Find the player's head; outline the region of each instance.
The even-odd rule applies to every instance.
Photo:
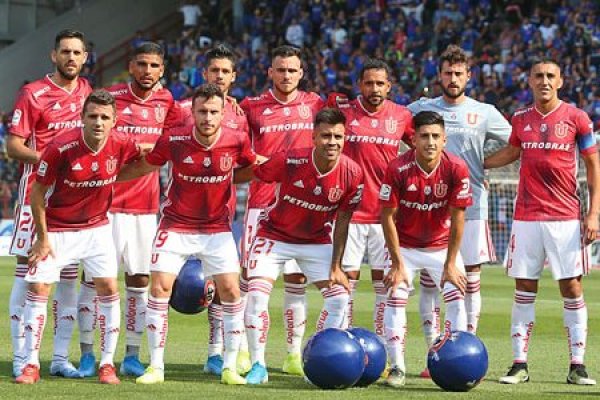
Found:
[[[558,101],[558,90],[563,86],[563,79],[561,73],[561,69],[559,65],[555,60],[545,58],[543,59],[538,59],[533,61],[529,72],[528,83],[533,93],[534,100],[536,104],[543,104]]]
[[[313,143],[315,147],[315,157],[328,162],[335,162],[340,156],[343,150],[345,135],[345,127],[346,119],[344,115],[340,110],[332,108],[324,108],[317,113],[315,117],[313,135]]]
[[[129,73],[132,79],[132,85],[137,89],[143,91],[148,91],[154,88],[164,73],[164,50],[159,44],[152,42],[144,42],[133,51],[133,55],[129,63]]]
[[[272,79],[275,92],[286,96],[292,94],[297,90],[304,73],[301,58],[301,53],[299,49],[288,45],[284,45],[274,49],[272,53],[272,64],[268,71],[268,76]]]
[[[377,108],[383,104],[391,89],[391,84],[389,78],[391,74],[391,70],[387,63],[382,60],[376,59],[368,59],[364,64],[359,76],[359,85],[363,103],[368,103],[365,105]]]
[[[446,136],[444,126],[444,118],[439,114],[432,111],[422,111],[414,116],[413,120],[415,127],[415,134],[413,137],[412,142],[415,148],[417,160],[424,163],[427,163],[438,160],[445,145],[446,141]]]
[[[76,79],[79,75],[87,59],[86,47],[84,34],[82,32],[68,29],[60,32],[56,35],[54,48],[51,53],[51,59],[56,68],[56,72],[62,78],[69,81]]]
[[[439,58],[439,79],[444,97],[448,99],[457,99],[463,97],[467,83],[471,76],[470,70],[468,64],[468,57],[463,49],[456,45],[449,45]]]
[[[91,141],[100,142],[107,138],[111,130],[115,126],[116,120],[116,106],[114,97],[107,91],[103,89],[99,89],[92,92],[86,99],[83,104],[82,117],[83,129],[86,140]]]
[[[209,50],[206,54],[206,66],[203,72],[204,79],[209,83],[213,83],[217,85],[225,95],[228,93],[230,88],[236,77],[235,67],[236,57],[233,51],[226,45],[221,44]]]
[[[200,136],[210,137],[214,135],[219,131],[224,114],[224,104],[225,98],[223,93],[217,85],[209,83],[199,86],[195,91],[192,102],[192,109],[196,130]]]

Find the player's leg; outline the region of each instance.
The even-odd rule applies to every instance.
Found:
[[[93,347],[94,343],[94,335],[97,323],[98,311],[98,300],[95,286],[91,278],[85,276],[85,272],[82,272],[81,277],[79,295],[77,301],[77,317],[81,355],[79,367],[80,374],[84,377],[90,377],[96,375],[96,360]]]
[[[440,319],[440,293],[438,288],[434,281],[426,270],[421,270],[420,275],[419,313],[421,320],[422,330],[426,344],[428,350],[435,340],[440,334],[441,326]],[[421,378],[430,378],[429,369],[426,366],[420,373]]]
[[[224,330],[223,332],[223,306],[217,288],[212,302],[207,309],[209,330],[208,351],[208,355],[207,360],[204,366],[204,372],[210,373],[219,376],[222,374],[223,362]],[[242,336],[246,336],[244,331],[240,337],[240,343]]]
[[[365,224],[360,224],[350,223],[348,229],[348,235],[342,261],[342,267],[348,279],[350,287],[350,296],[343,326],[345,328],[351,328],[353,325],[353,316],[354,296],[357,284],[360,278],[360,270],[367,245],[367,234],[369,225]],[[377,305],[376,301],[373,315],[375,320]],[[381,320],[381,326],[384,324]]]
[[[259,237],[254,240],[249,253],[247,269],[249,279],[247,301],[245,313],[245,324],[251,359],[252,367],[246,378],[248,384],[260,384],[268,382],[268,376],[265,358],[265,351],[270,322],[268,305],[273,285],[285,263],[290,257],[286,255],[283,243]]]
[[[286,346],[287,354],[282,367],[282,372],[293,375],[303,376],[303,371],[301,361],[301,349],[303,337],[306,329],[307,315],[306,290],[306,278],[301,272],[295,260],[288,260],[284,266],[284,292],[283,315],[286,338]]]
[[[126,350],[125,357],[120,368],[120,373],[126,375],[138,377],[143,374],[144,368],[139,359],[139,354],[145,323],[145,318],[148,299],[148,290],[149,276],[145,274],[140,274],[130,275],[126,272],[125,277],[126,291],[125,289],[126,300],[125,304],[127,309],[125,314],[126,328]]]
[[[388,261],[389,257],[381,224],[368,224],[367,243],[367,251],[369,263],[371,267],[371,277],[372,285],[375,290],[375,302],[373,312],[373,321],[375,333],[385,342],[385,329],[384,325],[385,306],[387,302],[387,292],[383,283],[385,269],[389,263]]]

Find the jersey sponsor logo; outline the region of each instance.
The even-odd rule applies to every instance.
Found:
[[[117,131],[125,133],[136,134],[162,135],[163,127],[141,126],[117,126]]]
[[[448,189],[448,185],[444,183],[438,183],[434,185],[434,193],[436,197],[445,197],[447,193]]]
[[[48,165],[48,163],[47,162],[42,160],[39,165],[37,172],[38,176],[44,177],[47,171]]]
[[[339,201],[343,193],[343,189],[338,187],[334,187],[336,188],[330,188],[328,195],[328,200],[333,203],[335,203]]]
[[[163,107],[159,105],[158,106],[154,108],[154,113],[156,122],[161,123],[163,123],[165,119],[166,115],[166,109]]]
[[[229,178],[230,174],[222,175],[196,176],[184,175],[178,172],[178,178],[184,181],[192,183],[202,183],[202,184],[206,183],[210,184],[215,183],[220,183],[224,182]]]
[[[263,112],[262,115],[272,115],[274,113],[270,108],[266,108]]]
[[[380,199],[385,201],[389,201],[391,194],[391,186],[387,184],[382,184],[381,188],[380,189],[379,197]]]
[[[208,157],[205,157],[203,161],[203,165],[208,168],[209,167],[210,167],[212,163],[211,158],[207,156]]]
[[[515,114],[514,112],[513,117],[515,117],[528,112],[534,109],[532,108],[534,107],[529,107],[527,108],[515,111]]]
[[[566,123],[562,122],[560,122],[554,126],[554,133],[557,138],[562,139],[566,137],[568,133],[569,127]]]
[[[479,117],[479,114],[475,113],[467,113],[466,116],[466,122],[470,125],[477,125]]]
[[[99,165],[97,161],[95,161],[91,163],[91,169],[94,173],[95,172],[99,170]]]
[[[360,126],[359,122],[355,119],[350,123],[350,126]]]
[[[41,96],[47,92],[51,90],[50,86],[44,86],[44,87],[37,91],[33,93],[33,97],[37,99],[37,98]]]
[[[286,116],[290,116],[291,114],[291,109],[288,107],[284,107],[283,110],[284,115]]]
[[[239,125],[233,121],[227,121],[224,125],[232,129],[238,129]]]
[[[399,167],[398,168],[398,173],[400,173],[414,166],[415,165],[415,161],[412,161],[408,163]]]
[[[530,124],[527,124],[524,129],[525,133],[526,132],[532,131],[532,129]]]
[[[54,106],[53,105],[52,110],[56,111],[62,109],[62,108],[59,102],[56,102]]]
[[[112,158],[112,156],[108,161],[107,159],[105,164],[107,173],[112,174],[115,172],[117,167],[118,161],[116,158]]]
[[[183,163],[188,164],[193,164],[194,162],[192,158],[190,157],[192,156],[187,156],[183,161]]]
[[[80,127],[84,127],[81,120],[72,120],[70,121],[66,121],[50,122],[48,125],[47,129],[50,130],[55,129],[53,130],[66,129],[71,129]]]
[[[22,117],[22,111],[19,109],[15,109],[12,118],[12,125],[15,126],[19,124]]]
[[[287,158],[286,160],[286,164],[299,165],[309,164],[307,163],[309,162],[308,158],[302,158],[298,159],[292,158]]]
[[[262,126],[259,131],[260,134],[269,133],[283,132],[292,130],[296,131],[297,130],[308,130],[312,131],[314,128],[314,124],[311,122],[293,122],[291,123],[279,124]]]
[[[548,128],[547,124],[543,123],[540,126],[540,132],[544,133],[545,132],[549,129]]]
[[[417,188],[415,184],[413,182],[412,184],[408,186],[407,191],[413,191],[411,192],[417,191]]]
[[[77,163],[72,167],[72,171],[79,171],[83,170],[83,168],[79,162]]]
[[[333,205],[329,206],[320,205],[308,202],[309,201],[302,200],[286,194],[283,198],[283,200],[289,202],[289,203],[300,207],[306,209],[313,211],[322,212],[329,212],[334,210],[338,208],[338,204]]]
[[[524,149],[535,149],[548,150],[571,151],[571,144],[567,143],[562,143],[540,142],[522,142],[520,146]]]
[[[322,187],[318,185],[313,189],[313,194],[317,196],[319,196],[322,192]]]
[[[297,108],[299,116],[304,119],[310,119],[312,115],[311,114],[311,110],[309,106],[303,104],[297,107]]]
[[[387,118],[384,123],[385,129],[387,133],[392,134],[396,133],[398,124],[398,121],[392,118]]]
[[[231,169],[233,161],[233,157],[227,154],[224,155],[220,157],[220,168],[223,172],[227,172]]]
[[[58,148],[58,150],[61,154],[62,153],[65,151],[78,146],[79,145],[78,141],[72,141]]]
[[[191,138],[191,136],[187,136],[183,135],[185,136],[170,136],[169,139],[170,143],[172,141],[179,141],[190,140]]]
[[[122,113],[126,115],[130,115],[133,114],[132,110],[128,107],[126,107],[123,111]]]
[[[449,200],[444,200],[439,202],[427,203],[410,202],[404,199],[400,199],[400,204],[406,207],[411,209],[415,209],[421,211],[430,211],[435,209],[442,208],[446,206]]]
[[[303,180],[299,180],[295,182],[294,181],[293,186],[300,188],[304,188],[304,185],[302,181]]]
[[[79,182],[68,180],[69,179],[64,179],[63,183],[71,188],[87,188],[100,187],[113,184],[116,180],[116,175],[110,178],[102,180],[102,179],[98,180],[78,181]]]

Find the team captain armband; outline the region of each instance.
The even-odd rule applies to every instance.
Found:
[[[577,140],[577,144],[580,151],[584,154],[591,153],[596,151],[596,141],[595,136],[591,130],[588,134],[578,135]]]

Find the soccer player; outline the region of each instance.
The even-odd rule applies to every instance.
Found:
[[[257,97],[247,97],[240,105],[246,114],[250,128],[250,133],[253,149],[258,154],[268,157],[278,152],[291,149],[310,147],[314,116],[324,105],[324,101],[316,94],[298,90],[299,84],[304,75],[299,49],[289,46],[281,46],[272,51],[272,65],[267,72],[273,84],[272,88]],[[305,298],[306,280],[293,260],[289,261],[284,271],[284,324],[286,331],[287,356],[282,367],[282,372],[297,375],[303,375],[300,352],[306,324],[306,302]],[[256,181],[250,182],[242,245],[243,264],[247,263],[247,253],[255,235],[259,219],[264,217],[264,211],[275,199],[275,184]],[[241,287],[243,298],[247,292],[247,283],[243,269]]]
[[[426,269],[438,289],[442,291],[446,309],[445,331],[466,330],[466,315],[464,303],[464,293],[467,282],[464,273],[464,266],[459,250],[464,227],[465,209],[473,202],[467,166],[463,160],[443,150],[447,140],[444,128],[444,120],[441,115],[431,111],[423,111],[414,116],[415,134],[413,138],[414,149],[407,152],[389,164],[380,192],[381,206],[381,221],[391,263],[383,281],[388,292],[384,319],[387,348],[391,367],[386,383],[394,388],[405,385],[404,351],[406,331],[406,308],[409,292],[415,273]]]
[[[125,180],[155,171],[167,162],[171,164],[171,177],[166,199],[161,207],[161,220],[155,237],[150,268],[151,272],[150,294],[146,315],[146,326],[150,351],[150,366],[135,382],[142,384],[153,384],[164,382],[164,353],[168,329],[168,316],[169,300],[173,284],[181,268],[190,255],[202,260],[205,276],[213,276],[222,301],[225,349],[221,383],[239,385],[247,383],[236,371],[237,354],[244,329],[243,306],[239,292],[239,258],[231,230],[228,203],[231,197],[232,173],[235,166],[245,167],[255,162],[256,157],[251,149],[247,132],[241,132],[221,124],[224,116],[225,96],[215,84],[203,84],[197,90],[193,99],[193,113],[196,125],[171,130],[168,135],[161,137],[152,151],[142,160],[125,169],[119,179]]]
[[[494,261],[495,255],[488,224],[488,196],[484,181],[484,146],[489,139],[506,143],[511,131],[511,125],[493,105],[479,102],[465,95],[465,88],[471,76],[468,64],[468,55],[457,45],[450,45],[440,56],[438,77],[443,95],[433,99],[423,98],[407,106],[415,114],[421,111],[435,111],[444,117],[447,140],[446,150],[464,160],[468,166],[473,194],[473,205],[467,209],[465,216],[464,238],[460,249],[465,265],[468,283],[465,295],[465,304],[467,312],[467,327],[470,332],[476,333],[481,310],[480,278],[481,264]],[[437,289],[432,279],[426,272],[422,272],[420,282],[420,311],[425,338],[428,348],[439,333],[439,299]],[[428,377],[428,371],[424,370],[421,376]]]
[[[112,131],[116,121],[115,99],[107,92],[100,90],[92,93],[84,102],[82,116],[83,128],[75,128],[56,139],[49,145],[42,156],[31,192],[31,205],[36,231],[36,239],[29,252],[29,267],[25,280],[29,282],[25,310],[25,327],[27,359],[22,374],[15,379],[18,384],[33,384],[39,380],[39,354],[46,318],[48,297],[52,283],[59,281],[61,271],[65,266],[82,264],[86,275],[94,280],[99,300],[99,325],[102,357],[100,362],[99,379],[102,384],[119,384],[113,362],[113,358],[120,330],[120,304],[117,283],[118,269],[107,212],[111,203],[114,182],[121,166],[139,156],[139,150],[135,143]]]
[[[276,153],[267,161],[255,168],[254,176],[262,181],[277,184],[275,201],[259,224],[256,236],[250,249],[247,270],[249,281],[245,322],[253,365],[246,378],[248,384],[262,384],[268,381],[265,357],[265,349],[269,326],[268,302],[274,282],[288,260],[295,260],[301,271],[320,291],[325,301],[317,325],[317,330],[333,327],[341,328],[349,298],[347,279],[341,267],[341,263],[352,213],[361,199],[363,173],[359,166],[341,152],[344,146],[345,130],[344,125],[346,121],[343,113],[336,109],[323,109],[317,113],[314,121],[313,146],[309,148],[300,148]],[[334,218],[336,219],[332,245],[331,227]]]
[[[533,94],[534,104],[516,111],[512,118],[513,129],[508,145],[485,160],[485,168],[496,168],[520,159],[520,177],[506,265],[508,275],[515,278],[515,293],[512,311],[511,331],[514,362],[506,376],[500,378],[500,382],[514,384],[529,381],[527,359],[530,339],[535,320],[535,301],[540,277],[547,258],[554,279],[557,280],[564,305],[563,317],[570,351],[570,370],[566,379],[569,384],[592,385],[597,382],[588,376],[584,363],[588,314],[583,295],[582,276],[588,272],[588,257],[586,245],[595,240],[598,230],[598,218],[600,210],[600,165],[591,121],[585,112],[560,100],[557,94],[563,83],[560,67],[555,61],[547,59],[533,61],[529,74],[528,82]],[[580,201],[577,191],[577,166],[579,153],[584,158],[590,197],[590,206],[581,226],[580,215]]]
[[[363,169],[364,178],[363,200],[353,214],[342,264],[349,281],[351,291],[347,315],[348,326],[352,326],[352,313],[354,292],[360,276],[360,267],[366,249],[371,267],[371,278],[376,297],[373,313],[374,332],[384,340],[384,327],[383,321],[385,304],[387,296],[383,282],[383,273],[386,262],[385,242],[380,222],[380,209],[378,199],[381,183],[388,164],[399,155],[401,140],[411,145],[414,132],[411,113],[404,107],[387,100],[391,85],[389,79],[392,71],[384,61],[373,59],[365,61],[359,76],[360,96],[346,104],[342,103],[337,106],[346,116],[346,142],[343,152]]]
[[[23,170],[19,187],[19,197],[10,253],[17,256],[17,262],[14,281],[10,297],[9,307],[13,353],[13,376],[19,376],[25,364],[25,338],[23,318],[23,310],[26,298],[27,284],[24,279],[27,272],[27,258],[34,232],[34,223],[31,212],[30,194],[41,155],[49,143],[66,132],[81,125],[82,104],[92,90],[86,79],[79,79],[79,75],[87,57],[84,33],[72,30],[64,30],[56,34],[54,48],[51,53],[51,59],[55,67],[55,71],[41,79],[25,85],[20,92],[15,104],[11,128],[7,141],[7,155],[23,163]],[[61,278],[57,285],[52,308],[55,322],[54,339],[54,353],[50,369],[51,375],[75,378],[81,377],[78,371],[68,360],[68,350],[77,310],[76,297],[77,265],[69,265],[62,269]]]

